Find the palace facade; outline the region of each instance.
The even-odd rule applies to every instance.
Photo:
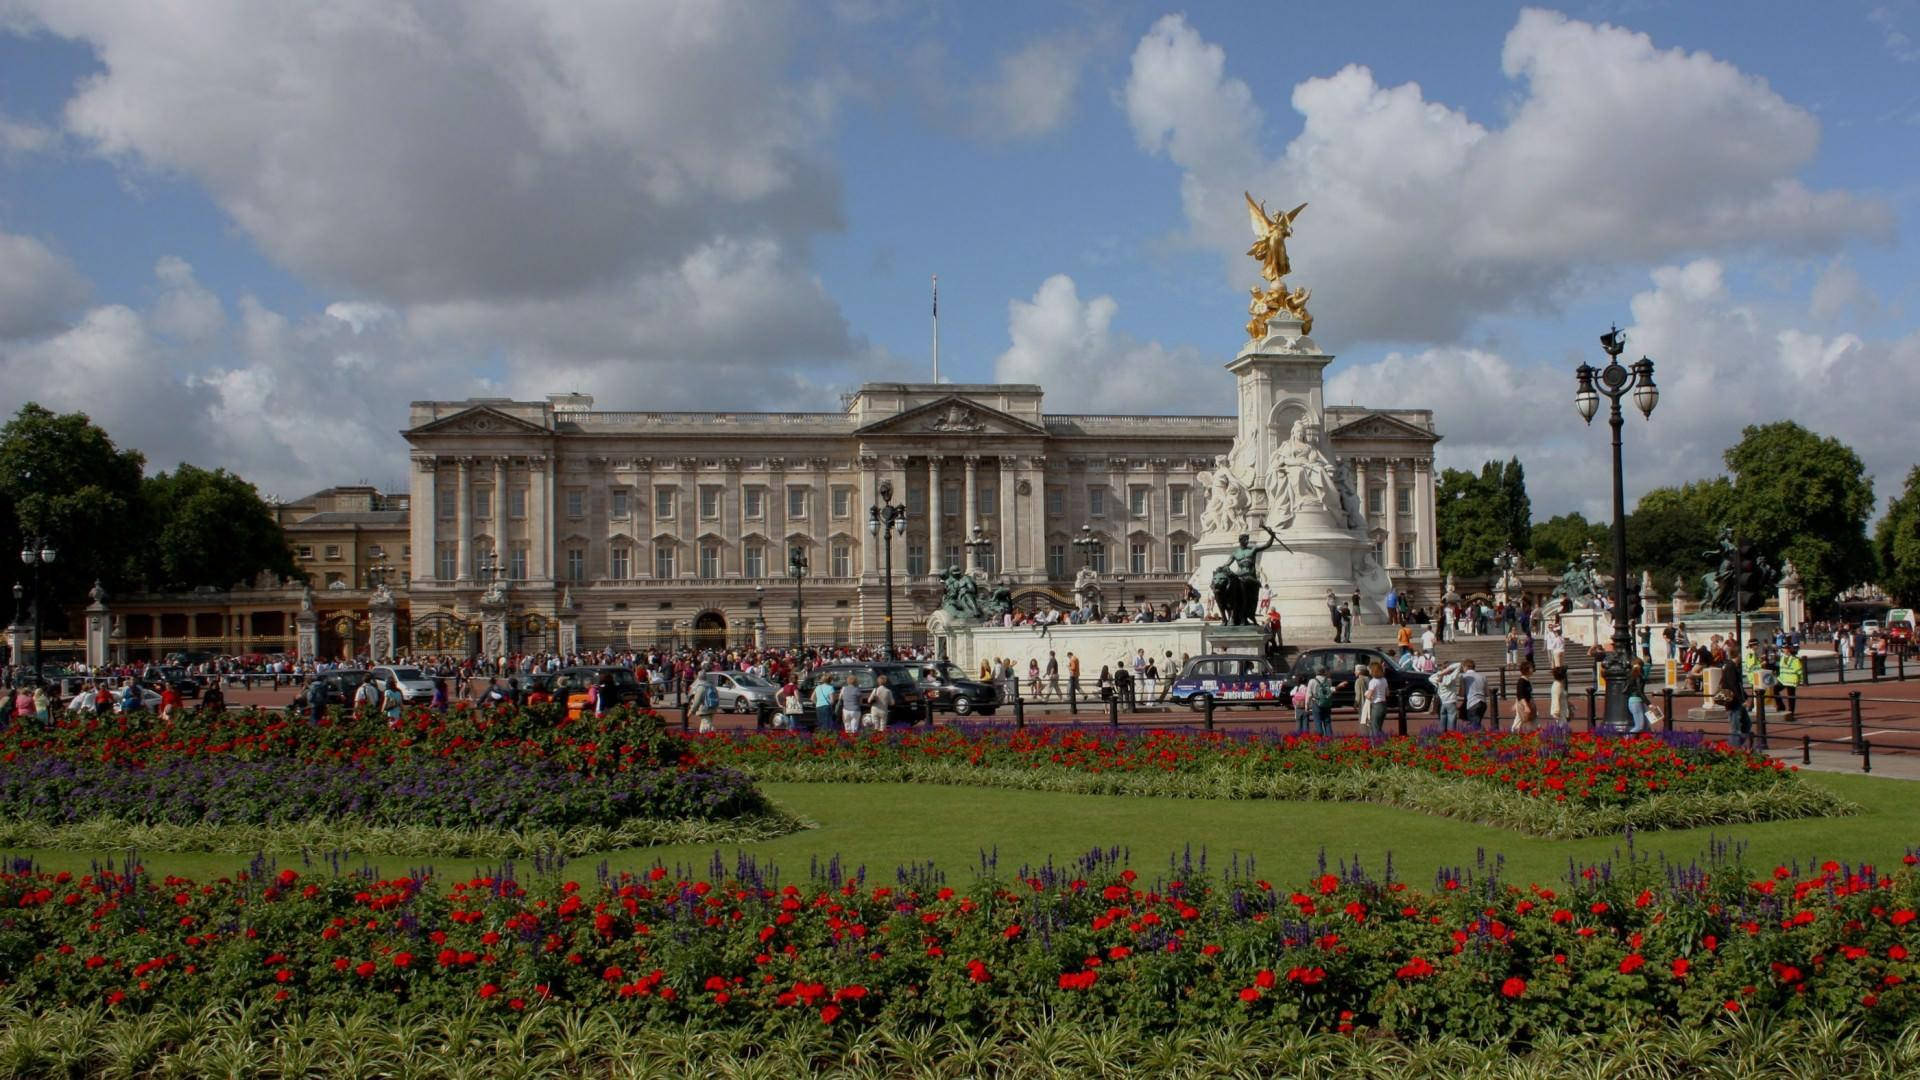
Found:
[[[892,581],[897,639],[924,641],[924,617],[939,606],[938,572],[955,564],[1010,583],[1019,606],[1070,606],[1073,575],[1088,564],[1129,604],[1175,602],[1186,595],[1204,496],[1197,478],[1234,444],[1236,417],[1049,414],[1037,385],[872,383],[846,396],[840,412],[631,412],[596,410],[585,395],[554,395],[544,402],[489,399],[414,402],[406,432],[413,465],[401,642],[419,651],[476,638],[483,595],[497,579],[505,588],[510,649],[623,647],[665,642],[811,641],[878,641],[884,634],[884,583]],[[1333,406],[1325,423],[1335,455],[1352,468],[1381,563],[1415,601],[1432,603],[1440,591],[1434,539],[1434,430],[1430,411]],[[883,485],[906,511],[906,531],[888,544],[868,526]]]

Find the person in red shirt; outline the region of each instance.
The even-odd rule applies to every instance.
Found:
[[[163,684],[161,695],[160,717],[164,722],[172,719],[174,712],[180,700],[178,693],[171,684]]]

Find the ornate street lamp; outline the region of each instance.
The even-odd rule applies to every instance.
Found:
[[[756,613],[754,627],[755,649],[764,649],[766,644],[767,623],[764,603],[766,590],[764,584],[756,584],[755,589],[755,599],[752,603]]]
[[[985,567],[985,557],[991,555],[994,544],[992,537],[985,532],[977,522],[972,528],[969,536],[961,545],[967,549],[969,556],[968,560],[974,567]]]
[[[1500,593],[1510,600],[1512,572],[1520,565],[1521,556],[1509,545],[1492,560],[1493,566],[1500,574]]]
[[[1094,535],[1090,524],[1083,524],[1078,535],[1071,543],[1074,547],[1083,553],[1083,565],[1091,567],[1094,554],[1102,545],[1101,539]]]
[[[28,539],[20,553],[20,559],[32,575],[33,663],[32,668],[36,682],[42,681],[42,569],[55,563],[57,552],[48,538]]]
[[[894,534],[904,535],[907,525],[906,506],[892,503],[893,487],[890,480],[881,480],[878,487],[878,501],[869,508],[869,533],[881,540],[883,553],[883,583],[886,654],[889,660],[896,658],[891,571],[891,545]]]
[[[369,589],[377,588],[383,583],[390,564],[388,557],[383,550],[370,556],[368,561],[367,584]]]
[[[1615,590],[1612,647],[1605,664],[1607,676],[1607,724],[1616,731],[1630,727],[1626,693],[1633,652],[1632,636],[1626,620],[1629,609],[1622,452],[1622,399],[1631,393],[1644,418],[1649,419],[1659,397],[1653,378],[1654,363],[1645,356],[1628,367],[1618,361],[1626,345],[1626,335],[1615,326],[1599,340],[1610,361],[1603,370],[1583,363],[1576,369],[1576,410],[1589,425],[1598,409],[1598,398],[1602,393],[1609,399],[1612,436],[1612,533]]]
[[[808,574],[808,562],[804,548],[796,545],[790,549],[790,556],[787,568],[787,576],[793,581],[795,590],[795,616],[794,647],[797,653],[804,646],[804,610],[802,590],[803,583]]]

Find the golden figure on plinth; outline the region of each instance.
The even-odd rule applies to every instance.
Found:
[[[1270,287],[1253,289],[1249,312],[1253,316],[1247,327],[1249,337],[1257,340],[1264,336],[1267,319],[1284,312],[1301,320],[1303,333],[1311,333],[1312,319],[1305,306],[1311,291],[1303,287],[1289,291],[1283,280],[1291,268],[1286,246],[1294,221],[1308,204],[1304,203],[1287,213],[1268,215],[1263,202],[1255,201],[1250,193],[1245,193],[1251,224],[1256,240],[1246,253],[1261,263],[1261,275]]]

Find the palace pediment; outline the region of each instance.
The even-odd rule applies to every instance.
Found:
[[[1438,441],[1434,433],[1386,414],[1374,413],[1357,418],[1329,432],[1331,438],[1415,439],[1425,442]]]
[[[889,435],[960,435],[983,436],[1024,435],[1045,436],[1045,428],[1016,416],[954,394],[873,422],[856,430],[858,436]]]
[[[425,435],[467,434],[495,435],[504,434],[528,434],[547,435],[552,433],[545,428],[488,406],[475,406],[411,429],[403,434],[410,436]]]

